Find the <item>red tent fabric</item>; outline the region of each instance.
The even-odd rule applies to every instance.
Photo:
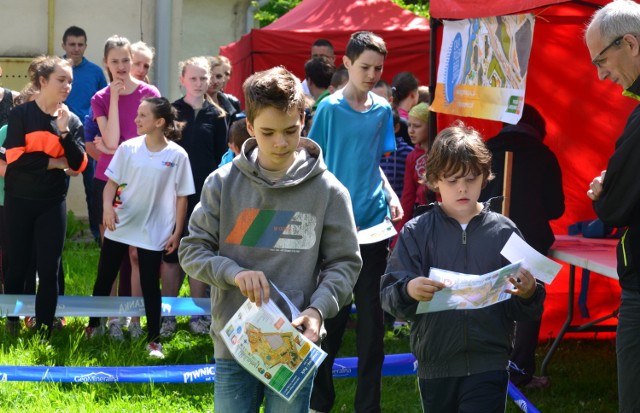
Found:
[[[430,0],[431,17],[439,19],[457,19],[531,12],[536,15],[533,43],[528,71],[525,101],[537,107],[546,121],[548,134],[545,142],[557,155],[563,174],[563,182],[566,199],[566,212],[560,220],[554,222],[554,232],[566,235],[568,224],[596,217],[586,193],[590,181],[606,167],[608,159],[613,152],[615,141],[624,127],[628,115],[638,102],[622,96],[620,87],[610,82],[600,82],[583,39],[584,29],[590,17],[597,8],[611,1],[608,0],[572,1],[528,0],[494,0],[490,2],[479,0]],[[541,336],[555,335],[566,311],[567,280],[560,277],[548,289],[549,297],[557,297],[547,301]],[[619,293],[616,281],[593,276],[589,299],[591,316],[595,318],[612,310],[617,304]],[[498,122],[464,119],[481,131],[487,138],[495,135],[501,126]],[[438,130],[448,126],[454,118],[450,116],[438,115]],[[600,315],[596,310],[601,303],[602,309]]]
[[[429,24],[427,19],[418,16],[400,7],[388,0],[359,0],[353,1],[331,0],[305,0],[273,23],[261,29],[255,29],[245,35],[238,41],[222,47],[219,52],[230,59],[233,66],[233,74],[226,91],[241,98],[241,83],[252,73],[280,65],[284,66],[300,78],[304,80],[304,64],[309,57],[312,43],[319,38],[325,38],[333,44],[337,58],[336,65],[341,64],[346,45],[351,33],[361,30],[369,30],[381,36],[385,41],[389,52],[386,60],[382,78],[390,82],[394,75],[401,71],[412,71],[423,84],[428,84],[429,68]]]

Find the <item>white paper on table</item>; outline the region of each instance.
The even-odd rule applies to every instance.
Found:
[[[358,244],[370,244],[385,240],[390,238],[396,235],[397,233],[391,221],[387,217],[383,222],[379,224],[364,230],[358,231],[357,234]]]
[[[430,268],[429,278],[443,283],[447,286],[434,294],[432,301],[419,301],[416,313],[423,313],[450,310],[463,310],[483,308],[507,300],[512,296],[504,290],[515,288],[508,278],[514,275],[521,266],[521,262],[517,262],[483,275],[464,274],[435,268]]]
[[[501,254],[512,263],[523,259],[522,267],[532,273],[534,277],[550,285],[561,269],[562,265],[552,260],[541,254],[528,244],[514,232],[503,248]]]

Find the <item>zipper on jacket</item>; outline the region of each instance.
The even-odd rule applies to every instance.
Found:
[[[628,266],[627,263],[626,249],[625,246],[626,236],[628,232],[628,228],[626,229],[621,239],[621,244],[623,255],[623,260],[625,268]]]
[[[467,239],[467,234],[466,229],[463,229],[462,232],[462,243],[464,250],[464,266],[465,270],[467,270],[468,258]]]

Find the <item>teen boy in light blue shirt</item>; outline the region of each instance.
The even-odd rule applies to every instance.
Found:
[[[371,92],[381,75],[387,51],[384,41],[372,32],[355,32],[348,43],[343,62],[349,73],[349,79],[346,86],[323,100],[318,107],[309,136],[320,145],[322,149],[328,168],[350,192],[356,224],[360,231],[382,223],[389,217],[394,221],[401,219],[403,214],[398,198],[379,167],[382,153],[396,150],[392,113],[392,109],[385,99]],[[355,301],[358,312],[357,334],[358,380],[355,401],[356,412],[380,412],[381,371],[384,358],[383,338],[384,334],[383,316],[379,296],[380,279],[385,270],[389,241],[385,240],[376,243],[359,245],[364,263],[354,290]],[[334,404],[335,396],[331,373],[332,365],[340,345],[350,310],[349,305],[344,307],[335,318],[326,320],[327,334],[323,347],[328,354],[316,377],[311,403],[311,409],[321,412],[328,412]]]

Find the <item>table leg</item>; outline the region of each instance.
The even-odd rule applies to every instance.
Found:
[[[575,266],[570,264],[568,300],[568,311],[566,320],[543,360],[540,371],[541,376],[545,376],[546,368],[557,348],[562,340],[564,335],[569,328],[573,320],[574,302],[575,278]]]

